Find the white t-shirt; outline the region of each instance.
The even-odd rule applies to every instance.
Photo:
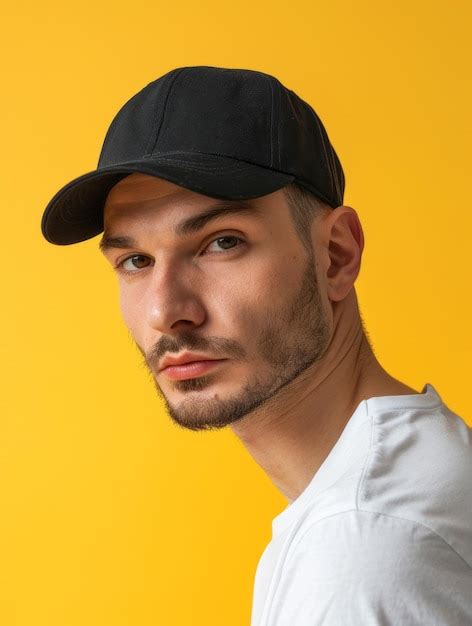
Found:
[[[445,405],[433,386],[427,382],[420,394],[372,397],[361,401],[332,449],[304,491],[272,521],[272,538],[259,560],[255,576],[251,626],[472,626],[472,429]]]

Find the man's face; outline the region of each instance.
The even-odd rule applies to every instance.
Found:
[[[224,201],[196,193],[162,179],[142,174],[132,174],[118,183],[108,195],[104,210],[104,237],[131,237],[136,241],[127,248],[108,247],[103,251],[113,267],[126,260],[121,268],[116,269],[120,290],[120,307],[125,322],[172,420],[179,426],[194,430],[223,428],[261,407],[321,357],[327,349],[331,334],[326,295],[318,287],[314,254],[309,259],[298,237],[282,190],[244,203],[254,210],[221,214],[215,219],[195,224],[178,234],[178,226]],[[194,351],[216,361],[206,372],[177,379],[159,369],[162,358]]]

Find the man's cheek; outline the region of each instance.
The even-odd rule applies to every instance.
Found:
[[[119,304],[121,316],[126,326],[131,333],[134,338],[139,332],[138,325],[138,320],[141,319],[141,324],[143,323],[144,319],[143,315],[138,315],[138,307],[133,305],[128,299],[121,295]]]

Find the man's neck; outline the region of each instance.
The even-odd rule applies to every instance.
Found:
[[[264,405],[263,412],[256,412],[233,424],[232,429],[274,484],[290,502],[296,499],[309,483],[335,444],[358,405],[364,399],[376,396],[413,394],[418,392],[389,375],[377,361],[363,332],[359,326],[352,334],[352,341],[343,343],[350,346],[345,353],[338,352],[338,357],[331,359],[332,366],[308,370],[278,396]]]

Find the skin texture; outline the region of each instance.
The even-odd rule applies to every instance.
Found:
[[[180,427],[197,431],[230,426],[255,460],[290,502],[300,495],[331,450],[360,400],[376,396],[419,393],[388,374],[377,360],[367,340],[360,317],[354,283],[359,272],[364,242],[361,224],[355,210],[347,205],[328,210],[314,220],[311,232],[312,249],[307,251],[297,236],[283,190],[247,202],[260,208],[261,218],[250,215],[228,215],[206,225],[200,232],[180,237],[173,232],[177,223],[221,201],[192,191],[165,180],[142,174],[131,174],[114,186],[108,195],[104,209],[105,234],[131,236],[139,244],[127,249],[111,249],[103,252],[112,266],[129,256],[123,268],[135,273],[128,275],[117,270],[122,317],[172,421]],[[187,351],[202,353],[211,358],[227,359],[202,376],[175,381],[158,371],[161,359]]]

